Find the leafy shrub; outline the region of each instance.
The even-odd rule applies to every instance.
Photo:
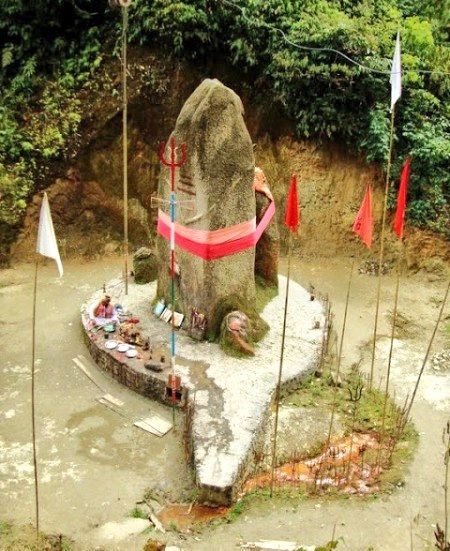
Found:
[[[134,0],[129,10],[129,36],[132,43],[159,47],[164,55],[172,54],[209,67],[215,62],[231,64],[253,90],[254,97],[277,104],[295,121],[297,137],[338,140],[366,153],[368,161],[386,162],[389,136],[389,75],[365,70],[363,66],[389,73],[396,31],[401,29],[404,73],[404,91],[397,110],[393,178],[397,180],[404,157],[411,154],[413,159],[408,217],[411,222],[449,235],[450,160],[450,7],[445,0],[434,3],[424,0],[248,0],[234,3],[243,7],[243,11],[218,0]],[[96,0],[34,0],[3,0],[0,4],[0,84],[2,91],[0,102],[0,160],[10,183],[5,188],[18,185],[17,201],[22,201],[26,189],[41,164],[64,156],[77,133],[81,116],[76,94],[101,64],[106,51],[120,44],[120,14],[100,5]],[[356,64],[336,54],[335,49],[356,60]],[[296,47],[292,43],[314,47],[315,52]]]

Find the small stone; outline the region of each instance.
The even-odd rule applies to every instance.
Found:
[[[133,262],[134,278],[136,283],[141,284],[149,283],[157,278],[158,264],[156,255],[151,250],[142,246],[133,256]]]
[[[254,355],[254,348],[249,342],[249,337],[251,330],[250,320],[243,312],[237,311],[233,311],[226,315],[223,320],[221,326],[220,344],[226,351],[231,349],[246,355]]]

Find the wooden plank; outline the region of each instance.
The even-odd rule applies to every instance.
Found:
[[[157,415],[153,415],[151,416],[140,420],[150,426],[154,428],[163,435],[169,432],[173,427],[172,423]]]
[[[241,547],[247,549],[251,549],[259,551],[294,551],[300,547],[306,551],[314,551],[315,547],[311,546],[302,546],[296,542],[279,540],[259,540],[261,541],[249,542],[244,542],[240,544]]]
[[[142,420],[139,420],[134,422],[134,426],[138,427],[139,428],[156,436],[161,437],[165,435],[159,431],[158,430]]]
[[[72,360],[77,366],[89,379],[92,383],[104,393],[106,393],[106,391],[96,382],[87,368],[81,361],[79,358],[73,358]]]
[[[107,401],[116,406],[121,407],[124,405],[124,402],[116,398],[110,394],[108,393],[106,393],[102,398]]]

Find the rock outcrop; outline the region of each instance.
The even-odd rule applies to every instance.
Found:
[[[255,248],[255,275],[259,276],[265,283],[278,288],[278,268],[280,249],[280,241],[279,232],[276,220],[273,219],[262,235]],[[256,217],[257,223],[261,220],[269,204],[269,198],[257,191],[255,195],[256,201]]]
[[[255,196],[252,187],[254,172],[254,161],[252,143],[243,119],[243,107],[240,98],[231,90],[218,81],[208,79],[203,81],[185,103],[177,120],[173,134],[178,144],[185,143],[187,148],[187,163],[179,170],[177,219],[182,225],[199,230],[215,230],[251,220],[255,215]],[[192,308],[205,315],[208,323],[215,317],[215,310],[223,298],[232,294],[250,302],[255,299],[255,281],[254,274],[255,252],[254,247],[210,262],[177,248],[177,261],[180,269],[177,278],[177,307],[188,316]],[[169,286],[168,260],[161,262],[158,279],[158,295],[166,297]],[[167,200],[169,192],[169,172],[164,168],[159,179],[159,196]],[[168,244],[161,237],[158,241],[159,258],[168,259]],[[191,200],[191,209],[187,207],[187,200]]]

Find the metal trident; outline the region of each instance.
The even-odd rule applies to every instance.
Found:
[[[176,159],[176,143],[174,135],[170,138],[170,142],[169,146],[171,151],[170,154],[170,161],[165,158],[166,141],[160,144],[159,156],[161,163],[170,168],[171,180],[171,192],[175,192],[175,181],[176,169],[182,167],[185,163],[187,159],[187,155],[186,144],[181,144],[181,158],[178,162]]]
[[[176,356],[175,337],[175,261],[175,229],[176,207],[176,195],[175,188],[176,170],[185,164],[187,157],[187,152],[185,143],[181,145],[181,159],[177,162],[176,155],[176,145],[175,136],[170,137],[170,160],[166,159],[165,155],[166,143],[162,142],[160,145],[159,157],[162,164],[170,168],[170,184],[171,188],[170,195],[170,259],[171,287],[172,321],[171,328],[171,366],[172,370],[171,387],[171,392],[172,404],[175,405],[176,399],[177,384],[175,374],[175,360]]]

